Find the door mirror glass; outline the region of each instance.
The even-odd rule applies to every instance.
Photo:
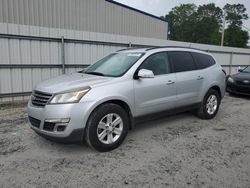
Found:
[[[150,70],[145,69],[141,69],[140,71],[139,69],[138,76],[140,78],[154,78],[154,73]]]

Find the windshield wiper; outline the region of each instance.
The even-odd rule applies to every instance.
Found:
[[[102,76],[106,76],[102,73],[98,72],[84,72],[82,73],[95,75]]]

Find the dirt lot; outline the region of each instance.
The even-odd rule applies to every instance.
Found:
[[[60,145],[44,140],[27,127],[26,110],[24,105],[1,106],[0,115],[0,187],[250,187],[250,100],[245,98],[226,97],[223,101],[220,112],[215,119],[208,121],[201,120],[188,113],[181,114],[141,124],[131,131],[122,146],[114,151],[107,153],[99,153],[88,148],[86,144],[72,145]]]

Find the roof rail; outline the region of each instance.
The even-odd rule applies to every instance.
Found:
[[[143,46],[141,47],[135,47],[127,48],[119,50],[117,50],[117,52],[129,50],[141,49],[145,49],[145,51],[148,51],[156,49],[167,48],[177,48],[190,49],[197,50],[199,51],[208,52],[208,50],[204,50],[196,48],[191,47],[175,46],[157,46],[159,47],[154,46],[150,47],[150,46],[145,47],[147,46],[143,47]]]
[[[201,49],[189,47],[177,46],[160,46],[158,47],[154,47],[146,49],[146,51],[157,49],[162,48],[179,48],[188,49],[192,49],[202,51],[206,51]]]
[[[122,49],[115,51],[117,52],[129,50],[142,49],[146,49],[146,52],[148,48],[152,48],[150,47],[131,47],[129,48]]]

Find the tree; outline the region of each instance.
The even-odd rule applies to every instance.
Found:
[[[238,47],[247,48],[247,47],[249,36],[248,32],[241,29],[241,27],[237,26],[229,26],[225,31],[225,37],[224,44],[225,46]]]
[[[161,17],[169,22],[170,30],[170,39],[173,40],[189,42],[209,44],[219,45],[221,38],[221,31],[223,16],[223,11],[220,7],[216,7],[214,3],[207,4],[197,7],[193,4],[182,4],[173,8],[168,14]],[[226,13],[226,22],[228,27],[225,31],[225,45],[229,46],[242,47],[246,47],[249,38],[248,33],[242,30],[243,19],[244,20],[248,19],[248,15],[246,13],[246,8],[241,4],[226,4],[223,9]]]
[[[229,25],[234,26],[242,26],[243,22],[243,20],[247,20],[248,19],[248,15],[247,15],[245,6],[242,4],[226,4],[223,9],[225,11],[226,15],[226,20]]]
[[[209,4],[197,7],[193,4],[184,4],[175,7],[164,17],[170,24],[170,30],[171,32],[170,39],[180,41],[193,42],[211,44],[219,44],[220,38],[219,29],[221,26],[223,12],[220,8],[215,6],[215,4]]]
[[[225,31],[225,45],[227,46],[238,47],[242,47],[246,48],[248,43],[249,35],[247,31],[242,30],[243,20],[244,20],[248,19],[248,15],[247,15],[245,6],[242,4],[237,4],[229,5],[231,4],[226,4],[223,8],[226,14],[226,21],[228,25],[228,27]]]
[[[205,5],[199,6],[197,12],[196,17],[197,15],[197,20],[195,30],[196,35],[195,42],[199,43],[220,45],[220,35],[221,37],[220,30],[222,22],[223,12],[220,7],[216,7],[214,3],[213,3]]]
[[[174,7],[166,16],[162,17],[170,22],[170,29],[171,33],[170,35],[170,39],[174,40],[192,42],[193,40],[193,26],[195,23],[195,18],[196,20],[195,14],[197,7],[193,4],[182,4],[179,6]]]

